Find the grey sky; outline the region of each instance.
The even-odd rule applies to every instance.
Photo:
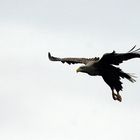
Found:
[[[122,80],[124,83],[124,89],[121,93],[123,98],[123,102],[119,103],[112,100],[110,88],[104,82],[101,77],[92,77],[82,74],[77,74],[75,71],[79,65],[64,65],[60,63],[53,63],[48,60],[47,56],[48,50],[54,55],[63,57],[67,56],[90,57],[101,56],[105,53],[114,50],[118,52],[124,52],[129,50],[135,44],[140,48],[140,11],[139,7],[140,3],[138,0],[108,0],[104,1],[98,0],[73,0],[69,1],[65,0],[27,0],[22,1],[18,0],[5,0],[0,2],[0,86],[0,139],[5,140],[29,140],[33,139],[50,140],[103,140],[125,140],[140,139],[140,109],[140,96],[139,92],[140,84],[140,75],[139,66],[140,60],[137,59],[126,62],[121,66],[125,72],[136,73],[137,78],[137,82],[133,84],[126,80]]]

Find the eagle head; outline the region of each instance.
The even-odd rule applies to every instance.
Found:
[[[85,66],[81,66],[76,70],[77,74],[78,72],[82,72],[87,73],[87,67]]]

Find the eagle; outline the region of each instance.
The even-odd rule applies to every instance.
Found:
[[[48,56],[49,60],[54,61],[59,61],[63,63],[74,64],[76,64],[81,63],[85,65],[82,65],[75,71],[89,74],[91,76],[102,76],[103,79],[110,88],[112,92],[112,96],[114,100],[121,102],[122,100],[122,98],[119,92],[122,91],[123,87],[122,86],[121,78],[124,78],[128,80],[133,83],[133,82],[137,81],[133,78],[135,78],[135,76],[131,74],[123,72],[118,66],[118,65],[124,61],[135,58],[140,58],[140,48],[136,49],[136,44],[134,47],[127,52],[125,53],[117,53],[114,51],[110,53],[105,53],[101,58],[97,57],[91,58],[75,58],[67,57],[65,58],[55,57],[50,54],[50,52],[48,52]]]

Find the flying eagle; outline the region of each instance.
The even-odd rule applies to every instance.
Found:
[[[140,58],[140,48],[136,49],[136,44],[133,48],[126,53],[116,53],[114,50],[112,53],[108,53],[104,54],[101,58],[97,57],[91,58],[60,58],[52,56],[49,52],[48,55],[48,56],[51,61],[60,61],[63,63],[74,64],[81,63],[86,65],[80,66],[77,70],[77,72],[81,72],[86,73],[92,76],[102,76],[102,77],[107,84],[108,84],[111,89],[112,93],[112,96],[114,100],[122,101],[122,98],[119,93],[123,88],[122,85],[121,78],[125,78],[132,82],[135,82],[134,76],[128,73],[123,72],[120,68],[119,68],[114,65],[118,65],[124,61],[135,58]]]

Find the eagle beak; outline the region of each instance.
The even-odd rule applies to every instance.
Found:
[[[80,68],[79,67],[76,71],[77,73],[80,72]]]

